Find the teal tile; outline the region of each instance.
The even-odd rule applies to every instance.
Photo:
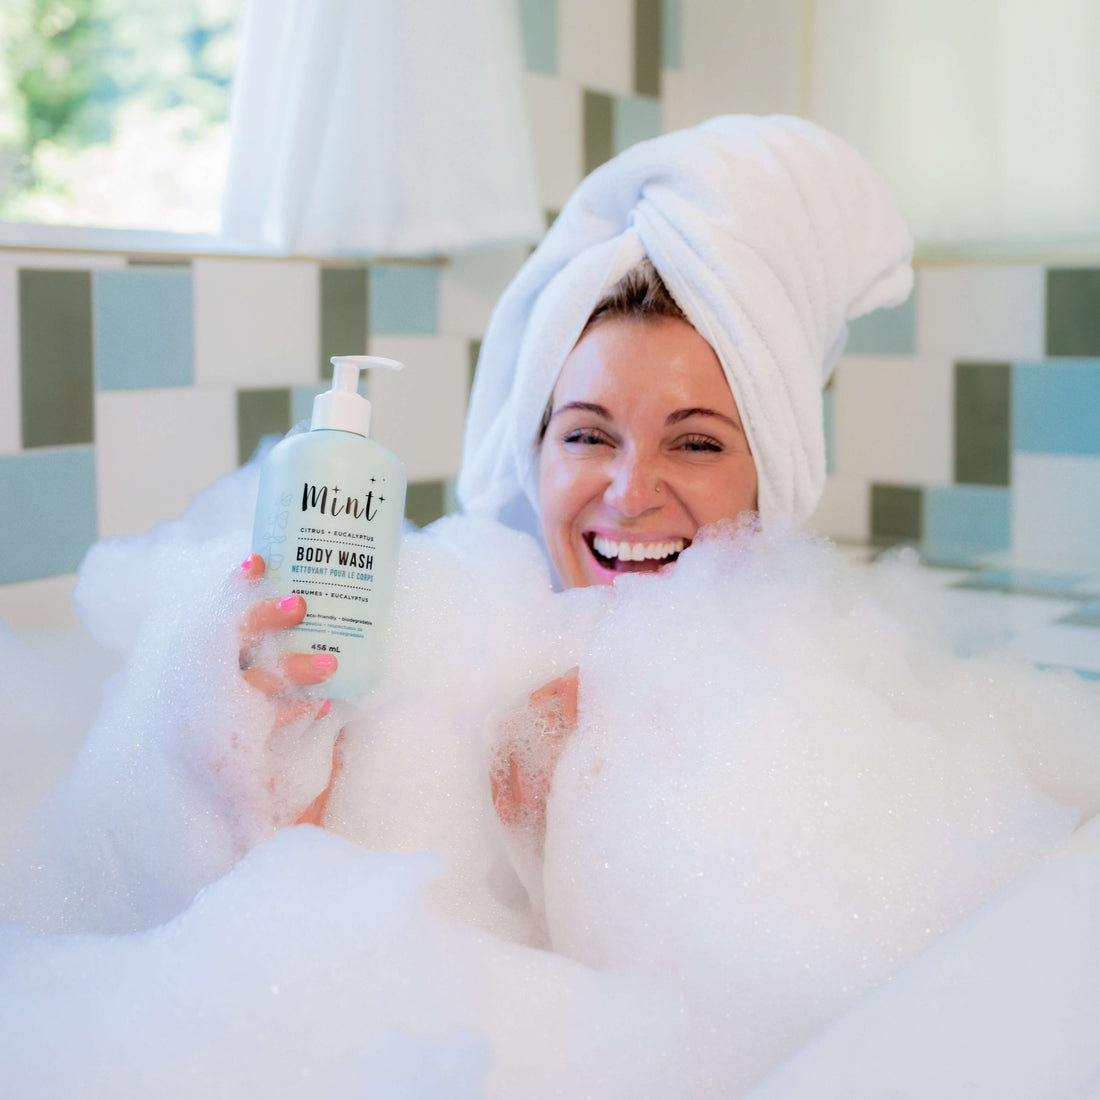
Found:
[[[90,271],[26,269],[19,271],[20,356],[22,445],[27,448],[92,442],[94,429],[92,310],[91,275]]]
[[[876,484],[871,485],[871,536],[875,542],[920,541],[922,537],[922,490],[918,487]]]
[[[1006,568],[987,570],[957,583],[954,587],[970,589],[999,591],[1011,594],[1049,598],[1070,598],[1080,594],[1081,586],[1091,578],[1086,574]]]
[[[634,0],[634,91],[640,95],[658,97],[661,93],[661,77],[663,21],[661,0]]]
[[[1011,494],[1009,488],[961,485],[942,487],[925,487],[924,494],[923,539],[925,544],[954,550],[981,552],[1008,549],[1011,544]]]
[[[557,73],[557,0],[520,0],[519,6],[526,68],[530,71],[551,74]]]
[[[1052,356],[1100,356],[1100,269],[1088,268],[1048,269],[1046,284],[1046,354]]]
[[[612,127],[613,133],[613,151],[617,154],[634,144],[660,135],[662,124],[661,105],[658,100],[639,96],[620,96],[614,98]]]
[[[1059,361],[1039,363],[1017,363],[1012,370],[1012,418],[1013,446],[1016,451],[1062,454],[1100,455],[1100,360]]]
[[[954,370],[954,480],[960,484],[1007,486],[1010,482],[1012,437],[1011,424],[1012,386],[1010,365],[997,363],[956,363]]]
[[[71,573],[77,568],[85,552],[97,537],[95,463],[94,450],[90,445],[43,450],[0,457],[0,514],[4,515],[0,544],[0,583],[5,584]]]
[[[613,141],[613,102],[612,97],[604,93],[585,89],[583,103],[584,149],[584,173],[589,173],[611,158],[614,152]]]
[[[890,309],[879,309],[849,323],[848,341],[845,350],[846,354],[895,355],[914,354],[916,341],[916,308],[917,294],[915,290],[907,300],[900,305]]]
[[[1084,604],[1073,612],[1058,619],[1060,623],[1100,628],[1100,600],[1093,600]]]
[[[309,420],[312,416],[314,398],[319,394],[329,389],[328,385],[321,383],[311,386],[297,386],[292,388],[290,392],[290,422],[291,426],[298,424],[301,420]],[[359,391],[365,395],[366,386],[361,373]]]
[[[681,29],[682,21],[681,0],[662,0],[662,30],[661,34],[662,64],[663,68],[676,69],[681,68]]]
[[[438,267],[422,265],[377,265],[370,268],[369,294],[369,330],[373,335],[435,335],[438,330]]]
[[[409,484],[407,490],[405,513],[407,519],[419,527],[426,526],[446,513],[446,487],[443,481],[436,482]]]
[[[368,276],[366,267],[332,267],[321,268],[320,297],[320,378],[328,379],[332,377],[331,357],[337,355],[366,354],[368,345]]]
[[[193,316],[192,277],[189,267],[160,266],[94,271],[92,278],[95,374],[97,390],[123,390],[189,386],[193,384]]]
[[[823,406],[826,460],[826,470],[827,474],[835,473],[835,394],[833,388],[830,384],[823,392]]]
[[[238,390],[237,398],[238,462],[243,463],[249,460],[264,437],[270,435],[283,436],[291,427],[291,397],[289,388]]]

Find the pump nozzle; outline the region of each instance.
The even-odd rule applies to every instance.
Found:
[[[333,378],[331,389],[318,395],[314,400],[311,430],[325,429],[349,431],[365,436],[369,433],[371,410],[370,402],[358,393],[359,370],[371,367],[382,367],[395,370],[403,370],[403,364],[395,360],[377,356],[362,355],[332,356]]]

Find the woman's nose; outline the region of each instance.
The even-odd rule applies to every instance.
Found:
[[[621,514],[628,516],[635,516],[660,506],[663,500],[659,470],[656,463],[644,456],[632,451],[623,451],[615,458],[605,493],[605,502]]]

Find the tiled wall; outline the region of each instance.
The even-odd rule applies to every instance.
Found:
[[[515,247],[416,266],[194,256],[161,262],[120,254],[0,251],[0,615],[21,626],[69,622],[73,570],[96,537],[140,531],[181,511],[193,493],[249,456],[260,438],[306,417],[332,354],[368,351],[404,360],[408,371],[370,380],[377,437],[401,454],[409,471],[409,517],[426,523],[450,504],[471,372],[492,305],[527,253]],[[1100,561],[1100,271],[1004,265],[920,267],[915,297],[902,308],[860,321],[826,399],[831,478],[815,524],[840,539],[913,540],[944,561],[1012,554],[1039,563]],[[543,201],[551,217],[587,171],[631,143],[692,119],[667,117],[670,97],[705,103],[699,88],[684,98],[679,0],[520,0]],[[737,108],[723,93],[711,112]]]
[[[914,542],[931,561],[1095,568],[1100,562],[1100,275],[1100,270],[1022,265],[920,265],[914,295],[904,306],[856,322],[826,401],[831,478],[816,524],[832,535],[855,540]]]
[[[0,615],[18,626],[69,622],[73,572],[96,537],[139,532],[182,511],[192,494],[248,458],[263,435],[282,432],[305,416],[329,372],[329,355],[367,352],[401,359],[408,369],[398,377],[382,371],[367,384],[374,407],[373,436],[402,455],[409,477],[408,516],[427,523],[452,505],[470,377],[492,306],[528,253],[521,247],[446,259],[437,264],[353,263],[195,256],[158,260],[121,254],[0,251]],[[589,170],[633,142],[662,132],[661,71],[677,63],[679,8],[677,0],[520,0],[543,201],[550,219]]]

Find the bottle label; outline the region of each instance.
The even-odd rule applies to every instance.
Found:
[[[379,560],[387,541],[384,533],[391,525],[389,513],[402,502],[387,499],[384,482],[373,478],[369,487],[353,496],[341,486],[302,482],[299,490],[281,493],[261,525],[258,550],[265,557],[271,577],[278,575],[282,589],[305,597],[308,612],[296,632],[326,636],[309,647],[318,651],[340,653],[340,638],[359,639],[373,626],[376,569],[392,571],[393,564]]]

